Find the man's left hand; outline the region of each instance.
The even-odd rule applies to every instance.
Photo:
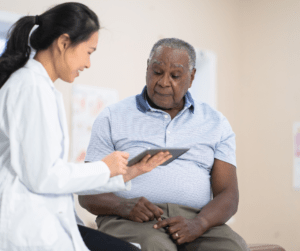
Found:
[[[161,228],[168,227],[168,232],[173,240],[175,241],[178,246],[187,242],[191,242],[203,234],[203,230],[201,230],[201,226],[199,226],[199,223],[194,219],[187,219],[181,216],[177,216],[175,217],[171,217],[157,222],[153,227],[157,229]]]

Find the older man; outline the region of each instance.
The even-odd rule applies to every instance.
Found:
[[[90,142],[87,152],[86,161],[96,161],[116,150],[128,152],[133,157],[147,148],[178,147],[190,148],[190,150],[166,166],[159,166],[151,172],[140,176],[132,180],[132,187],[131,191],[88,196],[80,196],[79,203],[90,212],[98,216],[96,221],[99,230],[127,241],[140,243],[143,250],[203,250],[248,250],[244,240],[224,223],[237,212],[238,204],[238,189],[236,171],[235,144],[235,136],[227,119],[219,112],[204,103],[194,101],[188,90],[191,86],[195,75],[195,52],[192,46],[181,40],[172,38],[159,40],[154,46],[149,56],[146,79],[146,85],[141,94],[126,99],[105,109],[98,117],[94,123]]]

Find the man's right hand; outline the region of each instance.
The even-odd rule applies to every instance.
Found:
[[[146,198],[142,197],[138,197],[138,198],[129,199],[125,199],[125,200],[121,202],[119,213],[120,216],[129,220],[142,223],[143,222],[151,221],[155,219],[157,220],[161,220],[161,215],[163,214],[163,210],[146,199]]]
[[[110,177],[114,177],[114,176],[122,174],[123,175],[127,173],[128,165],[127,167],[128,162],[127,160],[129,157],[129,153],[125,152],[117,151],[115,151],[103,158],[102,161],[107,165],[110,170],[111,174]]]

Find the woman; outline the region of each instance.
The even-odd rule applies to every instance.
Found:
[[[151,158],[147,156],[139,163],[131,168],[127,168],[128,153],[120,152],[114,152],[107,156],[101,161],[83,164],[75,164],[67,163],[68,151],[68,136],[66,118],[64,113],[62,95],[55,89],[53,82],[59,78],[70,83],[78,76],[80,71],[90,67],[90,55],[97,49],[99,24],[96,14],[84,5],[77,3],[66,3],[56,6],[39,16],[25,16],[13,25],[5,51],[0,58],[0,212],[0,250],[87,250],[80,234],[85,235],[86,240],[96,238],[96,245],[85,242],[90,250],[135,250],[130,244],[98,232],[81,227],[79,232],[76,223],[72,193],[83,194],[92,194],[130,189],[130,183],[124,183],[141,174],[150,171],[155,167],[171,157],[168,153],[161,153]],[[37,51],[34,59],[29,59],[31,50],[27,43],[29,38],[31,46]],[[28,37],[34,25],[38,25],[37,29]]]

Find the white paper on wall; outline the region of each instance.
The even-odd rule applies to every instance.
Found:
[[[293,186],[295,190],[300,190],[300,122],[295,122],[293,125],[293,162],[294,166],[293,175]]]
[[[117,90],[113,89],[92,86],[82,85],[77,84],[72,86],[72,136],[71,157],[71,161],[79,163],[84,161],[85,156],[88,145],[90,139],[92,126],[95,120],[98,115],[105,107],[114,103],[118,101],[118,94]]]
[[[213,51],[205,50],[195,49],[196,53],[196,72],[194,80],[192,86],[189,90],[191,92],[193,99],[201,101],[207,103],[211,106],[216,109],[217,107],[217,92],[216,79],[217,59],[216,55]]]

